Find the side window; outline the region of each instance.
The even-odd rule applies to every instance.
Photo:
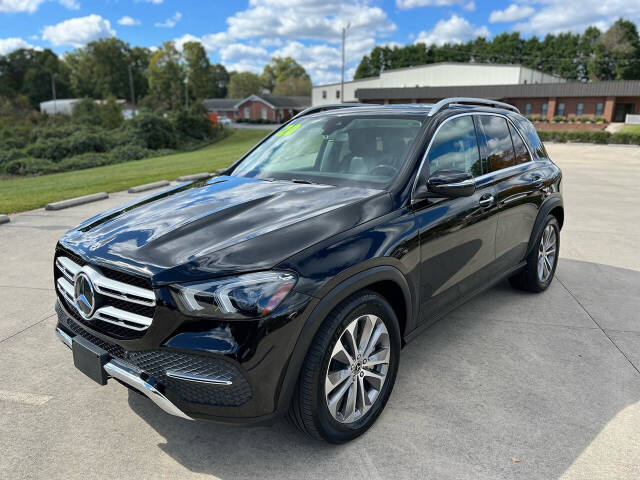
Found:
[[[487,145],[487,168],[488,172],[492,172],[515,165],[515,158],[513,146],[507,122],[505,118],[491,115],[479,115],[478,118],[485,136]]]
[[[443,124],[432,142],[428,157],[431,175],[440,170],[450,170],[470,173],[474,176],[482,175],[480,156],[474,123],[472,116],[462,116],[451,120]]]
[[[527,149],[522,139],[511,124],[509,124],[509,128],[511,135],[515,152],[516,160],[516,164],[526,163],[532,160]]]
[[[534,126],[531,122],[524,118],[515,116],[511,118],[516,124],[519,130],[527,141],[534,156],[538,158],[547,158],[548,156],[543,144],[542,143]]]

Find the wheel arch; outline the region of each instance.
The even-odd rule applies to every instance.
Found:
[[[309,347],[318,330],[329,313],[341,302],[358,291],[367,289],[374,291],[382,296],[390,303],[398,319],[402,340],[405,334],[407,326],[411,323],[414,314],[413,309],[412,296],[408,281],[399,269],[390,265],[380,265],[364,269],[345,278],[341,274],[326,286],[322,288],[318,295],[319,301],[314,303],[311,307],[311,311],[300,333],[284,373],[277,401],[277,412],[284,414],[288,410],[299,375]]]
[[[558,197],[553,197],[542,204],[538,212],[531,234],[525,257],[537,246],[535,241],[537,237],[544,225],[544,221],[549,214],[555,216],[561,228],[562,228],[564,221],[564,209],[562,200]]]

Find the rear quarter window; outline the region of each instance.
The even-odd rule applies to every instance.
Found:
[[[533,124],[525,118],[520,116],[511,116],[510,118],[514,123],[529,145],[531,151],[536,158],[548,158],[548,155],[544,146],[538,135],[536,130]]]

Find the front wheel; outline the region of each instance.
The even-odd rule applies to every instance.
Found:
[[[515,275],[509,279],[512,286],[521,289],[534,292],[541,292],[547,289],[553,279],[557,265],[560,245],[560,228],[557,219],[551,215],[547,215],[544,225],[536,240],[536,248],[533,248],[526,259],[526,267]]]
[[[303,366],[291,407],[290,418],[302,431],[314,437],[334,443],[343,443],[359,436],[373,424],[384,408],[394,385],[399,361],[400,335],[397,318],[392,308],[384,298],[375,292],[364,291],[355,294],[338,305],[326,319],[313,340]]]

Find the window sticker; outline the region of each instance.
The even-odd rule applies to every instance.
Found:
[[[301,124],[290,124],[282,130],[275,135],[277,137],[283,136],[287,136],[293,133],[301,127]]]

